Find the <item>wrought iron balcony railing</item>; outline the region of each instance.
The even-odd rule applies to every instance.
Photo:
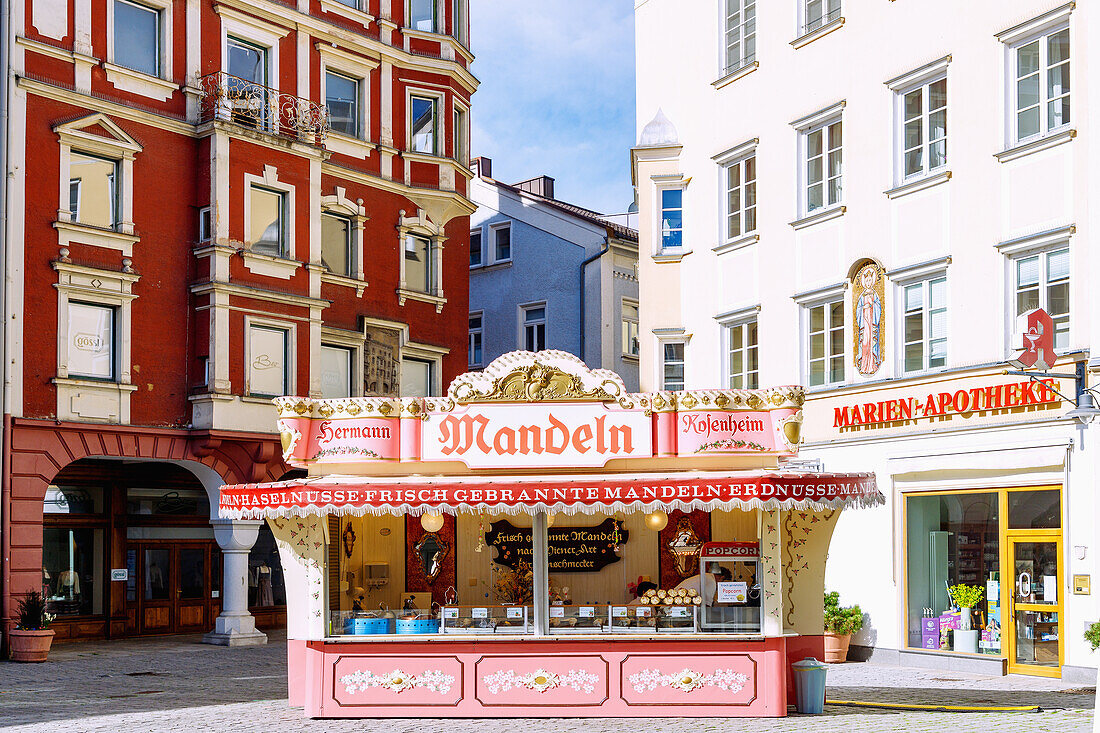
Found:
[[[323,145],[330,128],[327,106],[295,96],[222,72],[217,72],[202,77],[201,121],[205,122],[216,120],[228,122],[266,133],[290,138],[316,145]]]

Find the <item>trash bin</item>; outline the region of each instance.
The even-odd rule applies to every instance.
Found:
[[[814,658],[808,657],[792,665],[797,704],[797,711],[802,714],[822,714],[825,699],[827,666]]]

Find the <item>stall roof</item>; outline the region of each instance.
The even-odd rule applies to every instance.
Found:
[[[829,509],[874,506],[885,502],[872,473],[835,474],[780,471],[681,472],[548,476],[441,476],[373,477],[332,475],[261,484],[222,486],[218,514],[225,519],[262,519],[288,516],[323,515],[407,514],[477,512],[508,514],[530,514],[538,511],[569,514],[587,514],[663,510]]]

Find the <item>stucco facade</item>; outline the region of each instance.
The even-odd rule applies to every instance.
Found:
[[[666,345],[680,345],[687,389],[795,382],[809,387],[802,458],[821,460],[826,470],[875,470],[888,504],[873,511],[839,518],[826,583],[867,613],[867,626],[852,642],[887,658],[944,667],[958,665],[1087,677],[1097,661],[1080,634],[1098,612],[1094,596],[1075,591],[1073,576],[1092,573],[1099,506],[1092,499],[1099,435],[1064,416],[1076,394],[1073,377],[1054,383],[1070,400],[1034,390],[1024,377],[1001,375],[1018,344],[1017,313],[1039,306],[1055,315],[1059,374],[1083,368],[1089,385],[1100,365],[1089,350],[1098,337],[1097,299],[1091,296],[1093,210],[1086,205],[1096,153],[1091,143],[1095,9],[1082,3],[978,2],[961,10],[950,3],[836,3],[834,15],[806,17],[808,4],[645,0],[636,3],[638,144],[631,156],[640,203],[641,388],[656,389],[668,378]],[[1037,664],[1021,659],[1028,640],[982,647],[977,655],[921,646],[922,599],[937,607],[942,600],[914,579],[914,565],[930,539],[906,523],[918,505],[940,493],[961,506],[980,493],[996,515],[997,495],[1042,486],[1059,498],[1049,537],[1057,536],[1057,614],[1036,612],[1031,620],[1052,625],[1034,639],[1058,643],[1056,658]],[[992,517],[987,564],[965,580],[985,588],[991,572],[998,572],[1004,635],[1012,633],[1013,582],[1011,518]],[[965,544],[967,529],[945,527],[953,549]],[[682,216],[682,244],[675,241],[677,216]]]

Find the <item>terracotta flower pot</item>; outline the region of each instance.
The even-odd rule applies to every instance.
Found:
[[[842,663],[846,661],[851,635],[852,634],[838,634],[824,633],[825,651],[825,662],[830,663]]]
[[[18,662],[45,662],[54,637],[54,630],[19,630],[13,629],[9,634],[9,643],[11,651],[11,660]]]

